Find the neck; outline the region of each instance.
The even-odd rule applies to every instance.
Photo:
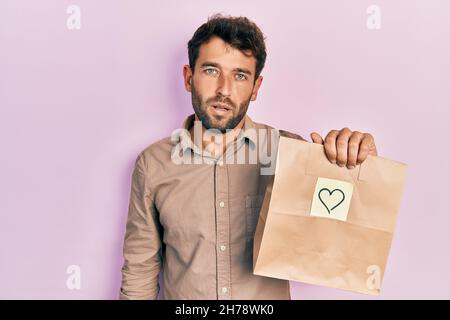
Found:
[[[195,135],[199,130],[195,130],[195,124],[189,129],[191,137],[194,142],[202,151],[206,150],[216,157],[226,152],[226,149],[229,144],[234,142],[241,131],[244,125],[245,117],[243,117],[241,121],[232,129],[222,134],[216,134],[212,138],[210,134],[204,134],[208,129],[201,124],[201,137],[195,137]],[[200,121],[196,114],[195,116],[195,121]]]

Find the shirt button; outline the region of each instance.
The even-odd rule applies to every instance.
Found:
[[[227,293],[228,291],[229,290],[225,287],[222,287],[221,289],[222,293]]]
[[[225,204],[222,200],[219,204],[220,207],[223,208],[225,207]]]
[[[226,250],[226,246],[225,245],[221,245],[220,248],[221,251],[225,251]]]

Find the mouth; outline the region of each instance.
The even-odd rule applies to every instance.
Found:
[[[220,114],[225,114],[230,111],[231,111],[231,109],[227,104],[217,103],[213,103],[215,104],[211,104],[212,109],[217,113]]]

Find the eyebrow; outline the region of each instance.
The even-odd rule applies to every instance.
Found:
[[[201,68],[210,67],[212,67],[221,68],[220,64],[212,62],[206,62],[201,65]],[[234,68],[233,71],[236,71],[247,74],[251,76],[252,74],[253,73],[249,70],[245,68]]]

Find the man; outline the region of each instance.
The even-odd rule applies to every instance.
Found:
[[[289,281],[252,275],[253,236],[268,176],[261,174],[261,164],[236,164],[229,160],[243,150],[247,156],[258,142],[254,135],[246,134],[251,130],[272,129],[267,125],[254,122],[246,114],[250,101],[256,100],[263,78],[260,74],[264,66],[266,53],[263,34],[254,23],[243,17],[225,17],[218,15],[211,18],[196,31],[188,44],[189,64],[184,66],[183,72],[185,88],[191,93],[194,113],[184,121],[181,133],[161,140],[147,147],[137,158],[133,174],[127,225],[124,246],[124,260],[120,299],[156,299],[159,291],[158,276],[163,271],[164,286],[163,295],[164,299],[290,299]],[[317,133],[311,133],[312,142],[323,144],[326,156],[332,162],[351,169],[365,160],[368,155],[378,155],[372,135],[344,129],[330,131],[324,139]],[[300,136],[279,130],[281,135],[305,140]],[[176,161],[178,155],[193,162],[187,163]],[[214,140],[206,133],[212,130],[216,133]]]

